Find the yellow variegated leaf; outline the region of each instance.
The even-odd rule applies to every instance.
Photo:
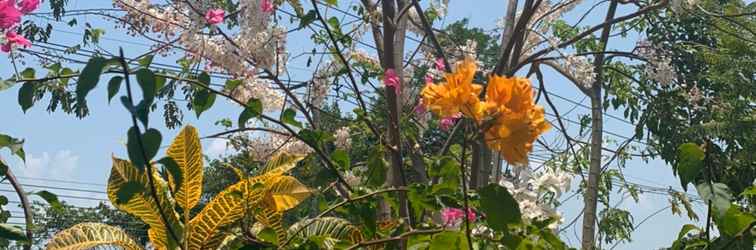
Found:
[[[296,234],[291,236],[303,239],[307,239],[313,236],[325,237],[340,240],[345,240],[354,243],[360,242],[365,238],[359,228],[348,221],[344,219],[336,217],[321,217],[321,218],[301,220],[288,228],[288,234]]]
[[[203,175],[203,163],[202,152],[197,129],[191,126],[186,126],[180,132],[173,141],[165,154],[170,157],[176,162],[181,172],[182,177],[181,186],[175,191],[174,196],[177,204],[185,211],[191,210],[199,201],[202,193]],[[169,183],[173,186],[173,178],[169,178]]]
[[[281,175],[273,178],[266,184],[266,205],[272,209],[281,212],[285,211],[294,207],[310,196],[311,192],[309,189],[295,178],[290,176]]]
[[[224,237],[218,237],[215,233],[219,233],[221,228],[243,217],[245,212],[245,204],[252,204],[259,203],[263,198],[264,188],[254,188],[254,184],[261,183],[264,185],[265,181],[271,178],[271,174],[247,178],[227,188],[213,198],[190,222],[188,227],[190,230],[188,238],[189,240],[188,245],[190,249],[209,249],[220,244]]]
[[[157,203],[149,193],[148,177],[145,172],[138,169],[129,162],[124,160],[113,157],[113,163],[107,189],[108,197],[114,205],[119,209],[140,218],[144,223],[148,224],[153,232],[150,237],[154,244],[164,246],[176,244],[168,233],[167,228],[160,214]],[[165,183],[153,168],[153,178],[155,181],[157,194],[164,214],[168,220],[170,226],[176,231],[179,229],[177,217],[173,208],[173,204],[169,199],[167,188]],[[120,188],[128,182],[135,182],[143,185],[145,192],[137,192],[128,202],[121,204],[117,202],[117,194]]]
[[[108,247],[118,247],[127,250],[139,250],[143,249],[140,245],[135,242],[130,236],[120,229],[106,224],[96,223],[81,223],[57,233],[47,244],[47,250],[81,250]]]
[[[287,232],[283,227],[282,222],[283,212],[275,210],[269,207],[265,206],[261,206],[256,210],[255,219],[263,225],[272,229],[276,232],[278,242],[284,242],[287,237]]]
[[[169,248],[164,244],[164,240],[160,240],[160,237],[164,237],[158,235],[158,230],[156,230],[152,228],[151,228],[149,229],[148,230],[148,236],[150,243],[154,249],[159,250],[166,250]]]
[[[283,173],[287,172],[295,167],[296,167],[297,163],[306,157],[306,155],[285,153],[278,153],[272,157],[266,164],[264,168],[261,170],[260,175],[265,174],[274,173]]]

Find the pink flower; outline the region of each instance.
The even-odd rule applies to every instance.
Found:
[[[414,111],[417,115],[422,115],[426,113],[427,111],[426,107],[425,106],[422,102],[420,102],[415,106]]]
[[[15,6],[15,0],[0,0],[0,29],[9,29],[16,25],[16,24],[20,22],[22,14]]]
[[[261,8],[262,12],[266,13],[270,13],[274,10],[274,6],[272,2],[269,0],[262,0],[261,4]]]
[[[19,45],[24,47],[27,48],[31,46],[31,42],[27,39],[22,36],[17,34],[17,33],[10,31],[6,33],[6,43],[2,45],[0,45],[0,49],[4,52],[10,52],[12,48]]]
[[[441,71],[445,71],[445,66],[443,58],[437,58],[435,61],[435,66],[437,70]]]
[[[20,7],[20,11],[23,13],[29,13],[35,10],[39,7],[40,1],[41,0],[22,0],[19,4]]]
[[[461,118],[461,114],[458,114],[453,116],[442,118],[440,121],[440,122],[439,126],[442,130],[447,131],[452,128],[455,124],[457,120]]]
[[[441,212],[441,216],[445,226],[449,226],[454,225],[460,222],[464,218],[465,214],[463,210],[458,208],[444,208]],[[472,209],[468,208],[467,213],[467,218],[470,222],[474,222],[476,218],[476,214]]]
[[[206,21],[211,25],[215,25],[223,22],[225,13],[224,10],[220,9],[210,9],[212,10],[208,10],[205,16]]]
[[[434,82],[433,76],[429,75],[431,74],[426,74],[424,78],[424,80],[426,84],[430,84]]]
[[[399,95],[401,90],[401,83],[399,78],[395,70],[390,68],[385,71],[384,76],[384,85],[387,87],[393,87],[397,95]]]

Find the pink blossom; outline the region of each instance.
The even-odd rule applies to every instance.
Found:
[[[41,0],[23,0],[19,3],[20,11],[23,13],[29,13],[35,10],[39,7],[40,1]]]
[[[14,32],[10,31],[6,33],[6,43],[2,45],[0,45],[0,50],[1,50],[6,53],[11,51],[11,49],[15,46],[19,46],[19,45],[24,47],[27,48],[31,46],[31,42],[23,36],[19,35]]]
[[[262,0],[261,5],[261,10],[265,13],[269,13],[273,11],[274,10],[274,6],[272,2],[269,0]]]
[[[384,76],[384,85],[387,87],[393,87],[397,95],[399,95],[401,90],[401,83],[399,78],[395,70],[390,68],[385,71]]]
[[[417,115],[422,115],[426,113],[427,111],[427,109],[425,105],[421,102],[415,106],[414,111]]]
[[[437,70],[441,71],[445,71],[445,67],[444,60],[443,58],[437,58],[435,61],[435,66]]]
[[[15,0],[0,0],[0,29],[9,29],[16,25],[16,24],[20,22],[22,14],[15,6]]]
[[[220,9],[210,9],[212,10],[208,10],[205,16],[206,21],[211,25],[215,25],[223,22],[225,13],[224,10]]]
[[[453,225],[459,223],[463,219],[465,215],[464,210],[457,208],[444,208],[441,212],[441,216],[445,226]],[[476,218],[476,214],[472,209],[468,208],[467,213],[467,218],[470,222],[474,222]]]
[[[424,78],[424,80],[426,84],[430,84],[434,82],[433,76],[429,75],[431,74],[426,74]]]
[[[456,114],[456,115],[448,117],[445,117],[440,120],[440,122],[439,126],[442,130],[447,131],[453,127],[451,126],[454,126],[457,120],[461,118],[461,114]]]

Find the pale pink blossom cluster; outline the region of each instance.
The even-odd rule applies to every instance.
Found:
[[[648,61],[643,72],[653,81],[665,87],[673,83],[676,78],[676,72],[672,65],[671,58],[663,53],[660,53],[661,49],[657,46],[646,40],[642,40],[636,43],[636,52],[639,56],[644,58]]]
[[[526,221],[541,220],[554,217],[555,221],[549,225],[549,228],[554,229],[562,223],[560,213],[556,211],[557,199],[570,188],[570,183],[573,176],[563,171],[547,170],[536,174],[526,173],[522,174],[515,179],[509,178],[503,178],[498,184],[508,189],[518,203],[522,214],[522,219]],[[522,169],[525,173],[530,170],[523,165]]]
[[[312,83],[309,90],[308,99],[309,104],[317,108],[321,108],[326,99],[327,99],[328,91],[331,85],[331,81],[340,68],[340,64],[337,64],[331,61],[326,61],[324,65],[320,66],[314,75],[312,79]]]
[[[587,89],[590,89],[595,81],[596,75],[593,64],[584,56],[568,55],[562,62],[562,67],[567,70],[567,73],[571,75],[580,85]]]
[[[247,0],[239,0],[237,19],[239,23],[238,30],[223,30],[218,26],[225,21],[226,12],[213,6],[211,1],[175,1],[168,5],[156,5],[147,0],[114,0],[114,6],[125,11],[126,15],[122,18],[124,27],[127,27],[132,35],[144,35],[149,32],[155,34],[167,44],[177,40],[175,46],[187,52],[187,59],[206,60],[206,65],[219,69],[244,82],[231,92],[241,99],[256,98],[262,100],[265,110],[277,110],[283,105],[283,95],[272,88],[270,82],[258,79],[257,74],[263,69],[275,74],[280,74],[284,72],[287,60],[286,45],[286,30],[271,24],[270,19],[275,7],[273,1]],[[159,43],[156,47],[164,46]]]
[[[267,161],[274,155],[278,153],[301,154],[305,155],[313,152],[312,148],[307,145],[303,142],[297,139],[292,136],[288,136],[276,133],[272,133],[265,136],[260,136],[251,138],[248,145],[246,145],[245,149],[249,149],[249,153],[251,158],[257,161]]]
[[[0,51],[7,53],[17,47],[23,47],[27,48],[32,46],[31,42],[26,38],[14,31],[20,22],[23,16],[39,8],[40,0],[22,0],[17,2],[17,0],[0,0]]]
[[[334,143],[336,147],[336,148],[347,151],[350,149],[352,144],[350,128],[348,127],[341,127],[335,131],[335,136],[334,134],[335,139]]]

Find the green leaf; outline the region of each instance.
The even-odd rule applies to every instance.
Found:
[[[126,204],[137,194],[145,191],[145,188],[143,184],[137,181],[129,181],[120,186],[116,193],[117,198],[115,203],[122,204]]]
[[[338,149],[331,153],[331,158],[342,170],[346,170],[350,169],[350,159],[349,155],[345,151]]]
[[[11,153],[16,155],[20,158],[25,161],[25,153],[23,149],[23,146],[24,140],[18,139],[4,134],[0,134],[0,149],[7,147],[9,149]]]
[[[292,109],[287,109],[282,113],[281,117],[281,121],[284,123],[292,125],[299,128],[302,128],[302,124],[296,120],[296,111]]]
[[[695,230],[700,231],[700,229],[696,226],[691,224],[687,224],[683,226],[678,234],[678,236],[677,240],[681,240],[682,239],[691,231]]]
[[[730,237],[735,237],[739,233],[747,229],[752,223],[756,222],[756,217],[751,214],[741,212],[737,206],[730,206],[725,215],[717,225],[721,232]]]
[[[131,127],[128,132],[127,149],[130,160],[138,169],[143,170],[147,163],[157,154],[162,138],[160,132],[155,129],[148,129],[145,133],[141,135],[141,140],[143,148],[139,145],[137,127]]]
[[[59,210],[57,211],[62,211],[63,207],[62,203],[59,201],[58,196],[53,193],[50,192],[45,190],[41,190],[41,191],[34,192],[33,194],[38,196],[42,198],[44,200],[54,209]]]
[[[153,61],[154,55],[150,55],[152,54],[141,57],[138,61],[139,65],[145,67],[149,67]]]
[[[444,250],[449,249],[466,250],[470,250],[467,244],[466,236],[462,233],[457,231],[444,231],[433,236],[430,245],[429,250]]]
[[[7,89],[11,87],[16,84],[16,82],[11,80],[4,80],[0,79],[0,91],[6,90]]]
[[[36,86],[37,82],[27,82],[22,85],[22,86],[19,91],[18,98],[18,102],[22,109],[25,112],[34,105],[34,93],[36,89]]]
[[[377,187],[383,185],[386,179],[387,164],[383,156],[383,151],[377,148],[370,151],[367,161],[368,172],[367,175],[367,184],[371,186]]]
[[[325,1],[328,5],[333,6],[337,6],[338,4],[338,0],[327,0]]]
[[[507,190],[507,189],[496,184],[491,184],[480,190],[480,209],[485,214],[488,225],[493,229],[498,231],[502,231],[506,230],[508,224],[517,223],[521,222],[521,213],[517,202]]]
[[[457,161],[451,157],[442,157],[441,159],[432,164],[429,173],[430,176],[440,178],[442,181],[432,186],[432,193],[436,195],[441,195],[446,194],[451,195],[458,192],[459,186],[459,165]]]
[[[726,184],[720,183],[701,183],[696,186],[697,191],[703,200],[708,203],[710,200],[717,219],[724,216],[727,212],[731,205],[732,196]]]
[[[271,227],[266,227],[257,234],[257,235],[261,240],[275,244],[277,244],[277,234],[274,229],[270,228]]]
[[[100,57],[94,57],[89,60],[87,64],[81,72],[78,78],[76,85],[76,95],[78,102],[84,102],[87,95],[91,90],[95,88],[98,82],[104,68],[108,62],[108,60],[104,58]]]
[[[158,161],[158,163],[162,164],[165,168],[170,174],[172,176],[174,185],[173,184],[172,190],[176,190],[182,185],[183,179],[182,171],[181,169],[173,158],[169,157],[164,157]]]
[[[302,29],[302,28],[306,27],[315,21],[317,17],[317,13],[313,10],[310,10],[310,11],[300,19],[300,21],[298,29]]]
[[[252,118],[257,117],[259,117],[262,113],[262,103],[259,99],[251,98],[247,103],[245,108],[244,110],[240,115],[238,121],[239,127],[245,127],[247,121]]]
[[[0,238],[5,239],[17,241],[27,241],[27,238],[25,233],[22,228],[8,224],[2,223],[4,224],[0,224]]]
[[[236,79],[230,79],[228,80],[227,80],[224,86],[224,90],[227,92],[231,92],[232,91],[237,87],[243,83],[243,81]]]
[[[211,92],[208,90],[202,89],[204,90],[199,90],[195,92],[192,101],[192,106],[198,118],[199,118],[201,114],[211,108],[214,104],[216,98],[216,94]]]
[[[119,90],[122,82],[124,78],[121,76],[116,76],[112,78],[111,79],[108,84],[108,101],[109,103]]]
[[[327,22],[331,28],[335,30],[335,32],[341,31],[340,30],[340,23],[339,19],[335,17],[332,17],[328,19]]]
[[[35,70],[32,68],[26,68],[20,73],[21,75],[21,79],[26,80],[35,79]]]
[[[678,160],[676,170],[680,177],[681,184],[683,189],[687,191],[687,184],[695,181],[704,166],[703,160],[705,156],[705,152],[697,145],[693,143],[686,143],[679,146],[678,151]]]
[[[151,105],[157,92],[156,87],[156,78],[154,72],[146,68],[141,68],[136,73],[136,78],[142,90],[143,95],[142,97],[145,102]]]

